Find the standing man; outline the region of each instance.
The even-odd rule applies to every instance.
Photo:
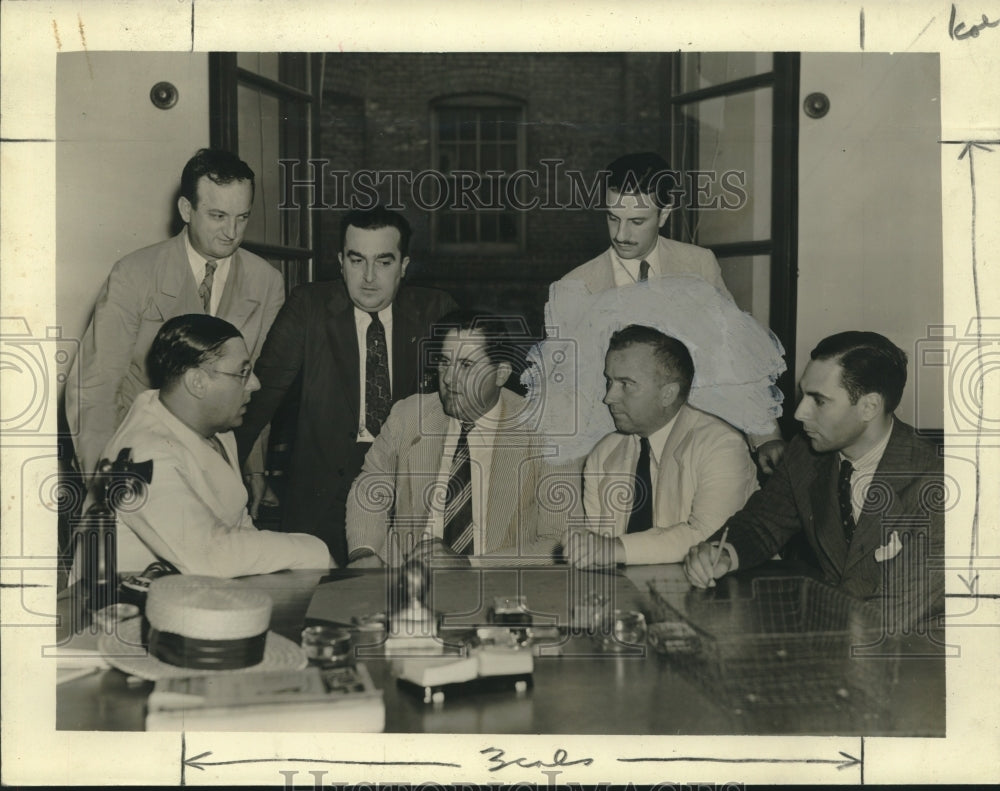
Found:
[[[99,295],[93,315],[73,366],[79,369],[79,377],[71,373],[67,381],[66,410],[81,470],[88,475],[95,471],[102,450],[123,419],[137,394],[151,387],[146,358],[156,333],[169,318],[183,314],[202,313],[221,317],[235,326],[245,340],[253,361],[284,299],[284,285],[280,273],[263,259],[240,248],[253,204],[255,185],[254,172],[233,153],[203,148],[184,166],[177,208],[186,226],[177,236],[126,256],[115,264]],[[263,469],[262,455],[254,460]]]
[[[790,442],[785,462],[745,507],[725,522],[728,529],[725,551],[717,552],[717,544],[701,543],[690,549],[684,567],[690,583],[703,589],[728,572],[764,563],[801,531],[811,547],[824,580],[857,598],[883,597],[895,624],[912,624],[927,613],[942,609],[945,581],[939,563],[944,553],[943,462],[933,446],[916,437],[912,428],[893,416],[906,382],[906,354],[885,337],[873,332],[848,331],[828,337],[815,346],[800,382],[802,398],[795,415],[805,431]]]
[[[116,458],[120,450],[130,448],[133,460],[153,462],[151,481],[135,505],[118,510],[118,568],[139,571],[156,560],[167,561],[183,573],[228,577],[265,573],[290,568],[329,569],[331,562],[325,543],[312,536],[257,530],[247,510],[247,492],[240,475],[232,429],[240,423],[251,393],[259,387],[245,342],[233,325],[212,315],[196,314],[173,317],[164,324],[153,341],[149,357],[150,374],[157,389],[138,393],[125,419],[104,450],[104,458]]]
[[[592,294],[656,277],[673,274],[695,275],[712,284],[731,300],[715,256],[710,250],[662,237],[660,233],[671,211],[671,172],[666,161],[653,151],[623,155],[607,166],[608,178],[606,184],[604,209],[611,243],[611,247],[600,255],[569,272],[561,279],[582,281]]]
[[[540,483],[543,453],[530,421],[531,411],[525,399],[504,387],[517,359],[502,317],[468,311],[455,311],[436,323],[434,335],[441,347],[437,355],[439,393],[417,394],[397,404],[364,460],[364,467],[351,490],[347,513],[350,560],[358,565],[399,564],[412,543],[414,552],[424,559],[466,565],[483,562],[485,556],[502,564],[551,563],[563,528],[556,518],[539,507],[536,489]],[[394,548],[393,533],[402,546]]]
[[[569,562],[584,567],[681,562],[690,547],[714,533],[758,489],[754,466],[741,434],[722,420],[686,405],[695,370],[685,344],[648,326],[630,325],[611,336],[605,364],[606,403],[618,431],[603,438],[589,455],[584,466],[584,510],[591,530],[609,527],[608,533],[586,531],[570,537]],[[616,492],[631,491],[631,497],[617,496]]]
[[[605,252],[571,271],[560,280],[581,280],[589,293],[593,294],[667,275],[691,275],[699,277],[713,285],[725,299],[733,300],[723,280],[717,260],[711,250],[665,238],[659,234],[671,212],[673,176],[666,161],[653,151],[622,155],[607,166],[608,177],[605,192],[605,214],[611,245]],[[762,470],[769,475],[774,471],[784,452],[784,444],[776,422],[770,433],[748,437]]]
[[[324,539],[339,566],[347,565],[345,514],[348,491],[362,464],[365,454],[387,418],[391,404],[418,391],[420,341],[428,335],[432,323],[456,305],[448,294],[437,290],[400,286],[409,262],[410,225],[402,215],[380,206],[373,209],[349,211],[342,222],[340,263],[344,280],[307,284],[294,289],[274,322],[255,368],[262,387],[253,397],[237,437],[242,459],[297,379],[301,379],[301,394],[283,509],[283,529],[310,533]]]

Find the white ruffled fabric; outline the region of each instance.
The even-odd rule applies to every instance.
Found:
[[[616,429],[603,400],[605,389],[603,374],[605,353],[612,333],[630,324],[649,325],[683,342],[690,351],[696,371],[688,403],[750,434],[767,434],[780,414],[783,394],[774,384],[786,367],[780,340],[709,283],[695,276],[670,275],[591,295],[581,281],[571,280],[553,282],[545,312],[547,338],[528,352],[528,367],[520,378],[534,407],[538,431],[560,447],[560,458],[565,461],[585,456],[601,438]]]

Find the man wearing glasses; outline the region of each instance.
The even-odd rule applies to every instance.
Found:
[[[118,568],[137,571],[155,560],[167,560],[183,573],[228,577],[264,573],[290,568],[327,568],[332,564],[324,541],[310,535],[257,530],[247,510],[247,493],[242,481],[232,429],[240,425],[251,394],[261,386],[253,372],[247,345],[238,330],[226,320],[203,314],[180,315],[165,322],[153,341],[149,356],[149,368],[154,388],[138,394],[124,420],[104,450],[103,458],[114,459],[122,448],[130,448],[134,462],[153,461],[152,481],[137,503],[118,509]]]

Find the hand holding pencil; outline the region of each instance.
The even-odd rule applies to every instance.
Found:
[[[714,587],[716,579],[725,575],[730,570],[732,563],[729,553],[723,549],[728,533],[727,527],[718,543],[701,542],[690,549],[684,562],[684,571],[689,581],[693,586],[701,588]]]

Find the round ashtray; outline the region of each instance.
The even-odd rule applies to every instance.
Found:
[[[337,665],[349,663],[351,656],[351,635],[349,631],[343,628],[319,625],[303,628],[301,635],[301,645],[310,661],[328,665]]]

